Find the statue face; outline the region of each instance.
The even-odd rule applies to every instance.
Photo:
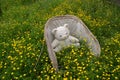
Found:
[[[68,28],[64,27],[58,27],[56,30],[55,34],[55,38],[59,40],[64,40],[68,38],[69,36],[69,32]]]

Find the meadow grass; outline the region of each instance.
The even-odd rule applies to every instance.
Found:
[[[110,1],[106,0],[1,0],[0,4],[2,12],[0,14],[0,80],[80,80],[119,80],[120,78],[120,13],[120,7],[119,7],[114,3]],[[81,46],[77,49],[73,47],[68,48],[56,54],[57,56],[58,61],[59,65],[59,71],[57,74],[55,71],[52,67],[48,54],[47,49],[44,38],[44,26],[47,20],[52,17],[60,15],[65,15],[67,14],[74,15],[78,17],[84,21],[84,22],[96,37],[100,43],[101,47],[101,56],[98,58],[94,57],[93,55],[85,45],[82,41]],[[42,53],[40,57],[39,62],[38,59],[38,58],[41,52]]]

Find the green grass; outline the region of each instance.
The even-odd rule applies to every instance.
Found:
[[[0,80],[35,80],[58,80],[74,80],[78,79],[83,80],[119,80],[120,78],[120,13],[120,7],[119,7],[112,2],[111,2],[107,0],[1,0],[0,3],[0,7],[2,11],[0,14]],[[82,19],[95,36],[96,36],[100,43],[102,49],[100,58],[96,58],[90,53],[88,49],[84,44],[85,43],[81,43],[81,47],[77,49],[72,47],[65,50],[57,54],[56,53],[60,70],[57,74],[52,67],[48,54],[47,49],[44,38],[44,26],[47,20],[52,17],[60,15],[66,15],[64,14],[69,14],[74,15]],[[42,53],[39,60],[38,64],[36,65],[40,52]]]

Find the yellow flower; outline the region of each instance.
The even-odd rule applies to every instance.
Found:
[[[75,58],[73,62],[76,62],[78,60],[76,59]]]
[[[66,77],[64,78],[62,79],[64,80],[68,80],[68,78]]]
[[[87,80],[89,80],[88,76],[86,79]]]
[[[16,70],[15,66],[14,68],[13,66],[13,70]]]
[[[20,75],[20,79],[21,78],[24,76]]]
[[[69,75],[69,72],[67,72],[66,75]]]
[[[12,46],[15,47],[16,47],[16,43],[13,43]]]
[[[36,69],[32,70],[35,72],[36,72]]]
[[[15,73],[13,72],[10,74],[13,75]]]
[[[68,69],[68,66],[64,67],[67,69]]]
[[[8,72],[5,72],[6,75]]]
[[[0,65],[0,70],[2,67],[2,63],[4,62],[1,62]]]
[[[7,68],[5,65],[4,68]]]
[[[36,77],[39,79],[42,77],[38,76]]]
[[[19,52],[19,55],[24,54],[21,52]]]
[[[10,59],[13,57],[9,56],[6,58]]]
[[[115,77],[115,80],[118,80],[118,77]]]
[[[5,79],[5,76],[3,76],[2,79]]]
[[[23,76],[26,76],[26,74],[23,74]]]
[[[21,68],[17,67],[17,71],[18,70]]]
[[[96,75],[97,78],[99,78],[99,75]]]

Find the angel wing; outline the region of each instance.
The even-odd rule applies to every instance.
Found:
[[[53,67],[57,70],[55,71],[58,71],[58,65],[56,56],[52,48],[51,44],[54,39],[54,37],[51,32],[54,28],[58,27],[65,24],[68,24],[70,32],[70,36],[71,35],[79,39],[80,40],[86,40],[86,43],[91,51],[92,53],[93,51],[94,55],[98,57],[99,55],[100,57],[100,53],[101,51],[100,46],[98,41],[95,37],[87,27],[82,21],[83,20],[81,20],[75,16],[69,15],[63,15],[65,16],[60,16],[54,17],[48,20],[45,25],[44,31],[44,35],[47,45],[49,56],[52,62]]]

